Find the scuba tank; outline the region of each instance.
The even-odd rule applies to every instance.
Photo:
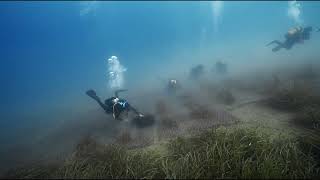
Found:
[[[303,28],[300,26],[292,28],[286,33],[285,38],[294,38],[292,37],[296,36],[303,31]]]

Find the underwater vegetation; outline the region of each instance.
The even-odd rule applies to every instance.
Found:
[[[291,110],[295,110],[300,109],[304,106],[307,105],[312,105],[316,99],[315,100],[309,90],[305,87],[300,85],[297,85],[297,82],[293,81],[293,85],[292,86],[288,88],[280,89],[274,93],[270,100],[271,105],[281,109]]]
[[[5,100],[12,100],[8,107],[8,117],[15,111],[23,121],[14,123],[33,130],[7,132],[17,136],[17,143],[10,139],[5,141],[8,147],[1,149],[1,157],[0,178],[149,178],[169,179],[242,178],[320,178],[320,75],[312,64],[290,71],[275,71],[282,66],[293,68],[299,62],[306,64],[308,60],[318,60],[317,43],[320,35],[311,30],[319,26],[316,16],[316,4],[302,5],[296,1],[288,2],[288,15],[294,22],[282,21],[286,18],[274,12],[281,12],[284,8],[275,4],[268,10],[265,5],[249,8],[249,2],[243,6],[225,4],[221,0],[206,4],[180,5],[143,5],[143,3],[122,5],[112,2],[108,4],[87,3],[80,13],[81,19],[74,19],[71,8],[65,13],[56,5],[47,9],[43,5],[40,11],[24,10],[26,4],[10,10],[11,5],[1,6],[4,40],[2,58],[12,69],[3,64],[7,85],[3,87]],[[115,90],[114,96],[102,101],[91,87],[103,96]],[[37,128],[49,123],[57,127]],[[102,64],[101,60],[107,53],[109,57]],[[303,6],[311,11],[301,11]],[[29,138],[18,139],[28,134]],[[117,94],[128,89],[128,93]],[[247,17],[243,11],[251,13]],[[292,24],[297,27],[288,29]],[[87,96],[83,97],[85,88]],[[225,7],[227,12],[222,16]],[[57,115],[51,118],[50,113]],[[14,118],[6,118],[13,122]]]
[[[320,96],[314,92],[316,91],[312,87],[312,82],[304,81],[295,79],[290,82],[289,86],[285,87],[281,87],[275,90],[269,100],[269,105],[275,108],[282,110],[296,112],[297,116],[294,120],[295,123],[311,128],[316,128],[317,130],[319,126],[320,116]]]
[[[320,105],[316,104],[312,105],[311,105],[303,107],[299,110],[297,116],[294,120],[294,122],[300,125],[304,126],[308,128],[315,129],[319,131],[320,125]]]
[[[37,166],[25,168],[19,168],[8,172],[4,177],[9,178],[120,178],[310,178],[319,176],[319,170],[316,166],[317,162],[310,154],[305,154],[299,147],[299,141],[285,136],[274,139],[270,138],[269,135],[258,129],[239,127],[233,127],[231,128],[222,128],[212,129],[195,136],[185,138],[181,137],[175,138],[164,144],[162,150],[159,148],[139,149],[129,150],[119,145],[112,144],[106,145],[99,144],[91,138],[85,138],[76,147],[74,153],[60,164]]]
[[[212,126],[208,129],[203,129],[194,135],[190,129],[185,130],[190,136],[176,135],[175,130],[180,129],[187,121],[180,122],[170,111],[174,111],[163,99],[157,101],[156,106],[157,121],[150,123],[159,125],[158,130],[170,138],[155,145],[144,139],[138,139],[142,142],[138,146],[130,147],[137,140],[128,132],[124,131],[116,138],[115,143],[103,144],[89,136],[82,139],[74,149],[72,154],[59,162],[53,163],[35,163],[28,166],[20,167],[7,171],[1,178],[153,178],[170,179],[195,178],[199,179],[208,178],[314,178],[320,177],[320,133],[319,129],[320,109],[320,99],[314,88],[313,74],[309,70],[303,69],[303,71],[289,76],[286,81],[276,76],[269,76],[270,83],[258,79],[259,83],[235,79],[231,81],[236,83],[225,82],[224,86],[230,83],[226,88],[213,87],[211,92],[221,104],[232,105],[238,100],[233,93],[237,89],[255,91],[268,95],[266,105],[281,111],[288,111],[295,114],[295,118],[291,119],[289,123],[304,129],[304,134],[300,136],[290,136],[284,131],[278,135],[271,134],[262,128],[247,126],[233,121],[226,127]],[[204,124],[203,126],[208,127],[206,120],[213,122],[218,114],[207,107],[194,101],[193,96],[182,96],[182,104],[189,110],[187,115],[199,125]],[[149,122],[134,122],[144,128],[150,126]]]
[[[271,91],[271,95],[268,100],[267,104],[276,109],[283,111],[288,111],[294,113],[294,117],[292,118],[290,123],[295,126],[302,131],[299,137],[298,135],[299,146],[303,152],[312,154],[318,163],[320,159],[320,131],[319,127],[320,123],[320,97],[318,93],[317,84],[318,84],[317,75],[311,65],[307,65],[302,67],[296,72],[291,75],[289,79],[286,84],[277,79],[273,91]],[[319,163],[317,165],[319,168]]]
[[[266,105],[279,110],[293,112],[296,116],[289,122],[299,127],[307,129],[302,136],[288,136],[285,131],[274,137],[263,128],[244,126],[234,123],[227,127],[212,127],[197,134],[175,137],[157,144],[153,144],[146,141],[139,147],[129,148],[125,146],[135,141],[126,130],[118,136],[115,143],[107,144],[102,144],[89,136],[82,139],[75,148],[72,154],[59,162],[53,163],[37,163],[31,164],[27,167],[20,167],[7,171],[1,178],[159,178],[163,179],[168,178],[195,178],[199,179],[208,178],[316,178],[320,176],[320,140],[319,122],[320,114],[320,100],[312,87],[313,81],[309,81],[311,76],[301,73],[297,76],[291,76],[287,83],[280,83],[284,80],[270,76],[273,83],[268,84],[269,88],[260,85],[265,83],[247,85],[248,89],[260,92],[260,89],[266,89],[264,93],[270,93]],[[156,104],[156,111],[160,130],[172,130],[179,129],[181,124],[169,112],[173,110],[163,101],[159,100]],[[185,96],[182,103],[188,108],[190,118],[195,119],[198,124],[204,123],[203,119],[213,119],[217,115],[201,104],[194,103],[192,97]],[[229,87],[220,89],[214,93],[222,104],[233,104],[236,100]],[[244,83],[239,80],[237,84],[233,84],[232,90],[237,89],[237,85],[242,88]],[[140,122],[142,127],[147,124]],[[300,77],[293,80],[292,77]]]

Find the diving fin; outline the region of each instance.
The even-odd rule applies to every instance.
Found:
[[[90,97],[96,100],[100,99],[97,97],[99,96],[97,96],[95,91],[91,89],[87,91],[86,90],[86,94]]]

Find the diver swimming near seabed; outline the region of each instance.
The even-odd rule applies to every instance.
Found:
[[[119,116],[123,113],[127,113],[126,114],[130,111],[134,112],[138,117],[143,117],[144,115],[131,106],[125,99],[119,98],[119,93],[128,90],[119,90],[115,91],[115,96],[110,98],[106,99],[104,103],[99,98],[94,90],[89,90],[85,93],[92,98],[97,101],[97,102],[104,110],[107,114],[112,114],[114,119],[119,120],[124,120]]]
[[[138,111],[128,103],[126,99],[119,98],[119,93],[128,90],[119,90],[115,91],[115,96],[110,98],[106,99],[104,103],[100,100],[101,99],[97,96],[95,91],[91,89],[91,90],[86,91],[86,94],[90,97],[97,101],[97,102],[104,110],[107,114],[112,114],[114,119],[122,121],[123,120],[127,121],[128,119],[129,111],[134,112],[135,116],[131,119],[131,123],[132,123],[137,127],[142,128],[147,127],[153,125],[155,121],[155,117],[153,115],[149,114],[144,115]]]
[[[312,27],[310,26],[304,28],[300,26],[299,26],[289,30],[285,35],[285,41],[283,42],[281,42],[277,40],[275,40],[267,44],[266,46],[268,46],[272,44],[275,44],[278,45],[271,50],[274,52],[278,51],[283,48],[288,50],[292,48],[294,44],[299,43],[303,43],[305,39],[306,40],[309,40],[310,38],[310,34],[312,30]]]

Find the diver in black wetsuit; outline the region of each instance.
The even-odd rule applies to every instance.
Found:
[[[272,44],[277,44],[277,46],[271,50],[274,52],[278,51],[283,48],[284,48],[288,50],[292,48],[294,44],[299,43],[303,43],[305,39],[306,40],[309,40],[310,38],[310,34],[312,30],[312,28],[311,26],[304,28],[300,26],[299,26],[289,30],[285,35],[285,40],[286,41],[282,42],[275,40],[266,45],[268,46]]]
[[[107,114],[112,114],[115,120],[123,120],[120,118],[120,114],[123,112],[129,113],[127,112],[132,111],[139,116],[137,117],[143,117],[144,115],[139,112],[134,108],[124,99],[120,99],[118,95],[119,92],[127,91],[125,90],[119,90],[115,91],[115,97],[112,97],[105,100],[105,103],[102,103],[102,102],[98,96],[96,94],[94,90],[89,90],[85,93],[89,96],[98,102],[99,105],[104,109]]]

